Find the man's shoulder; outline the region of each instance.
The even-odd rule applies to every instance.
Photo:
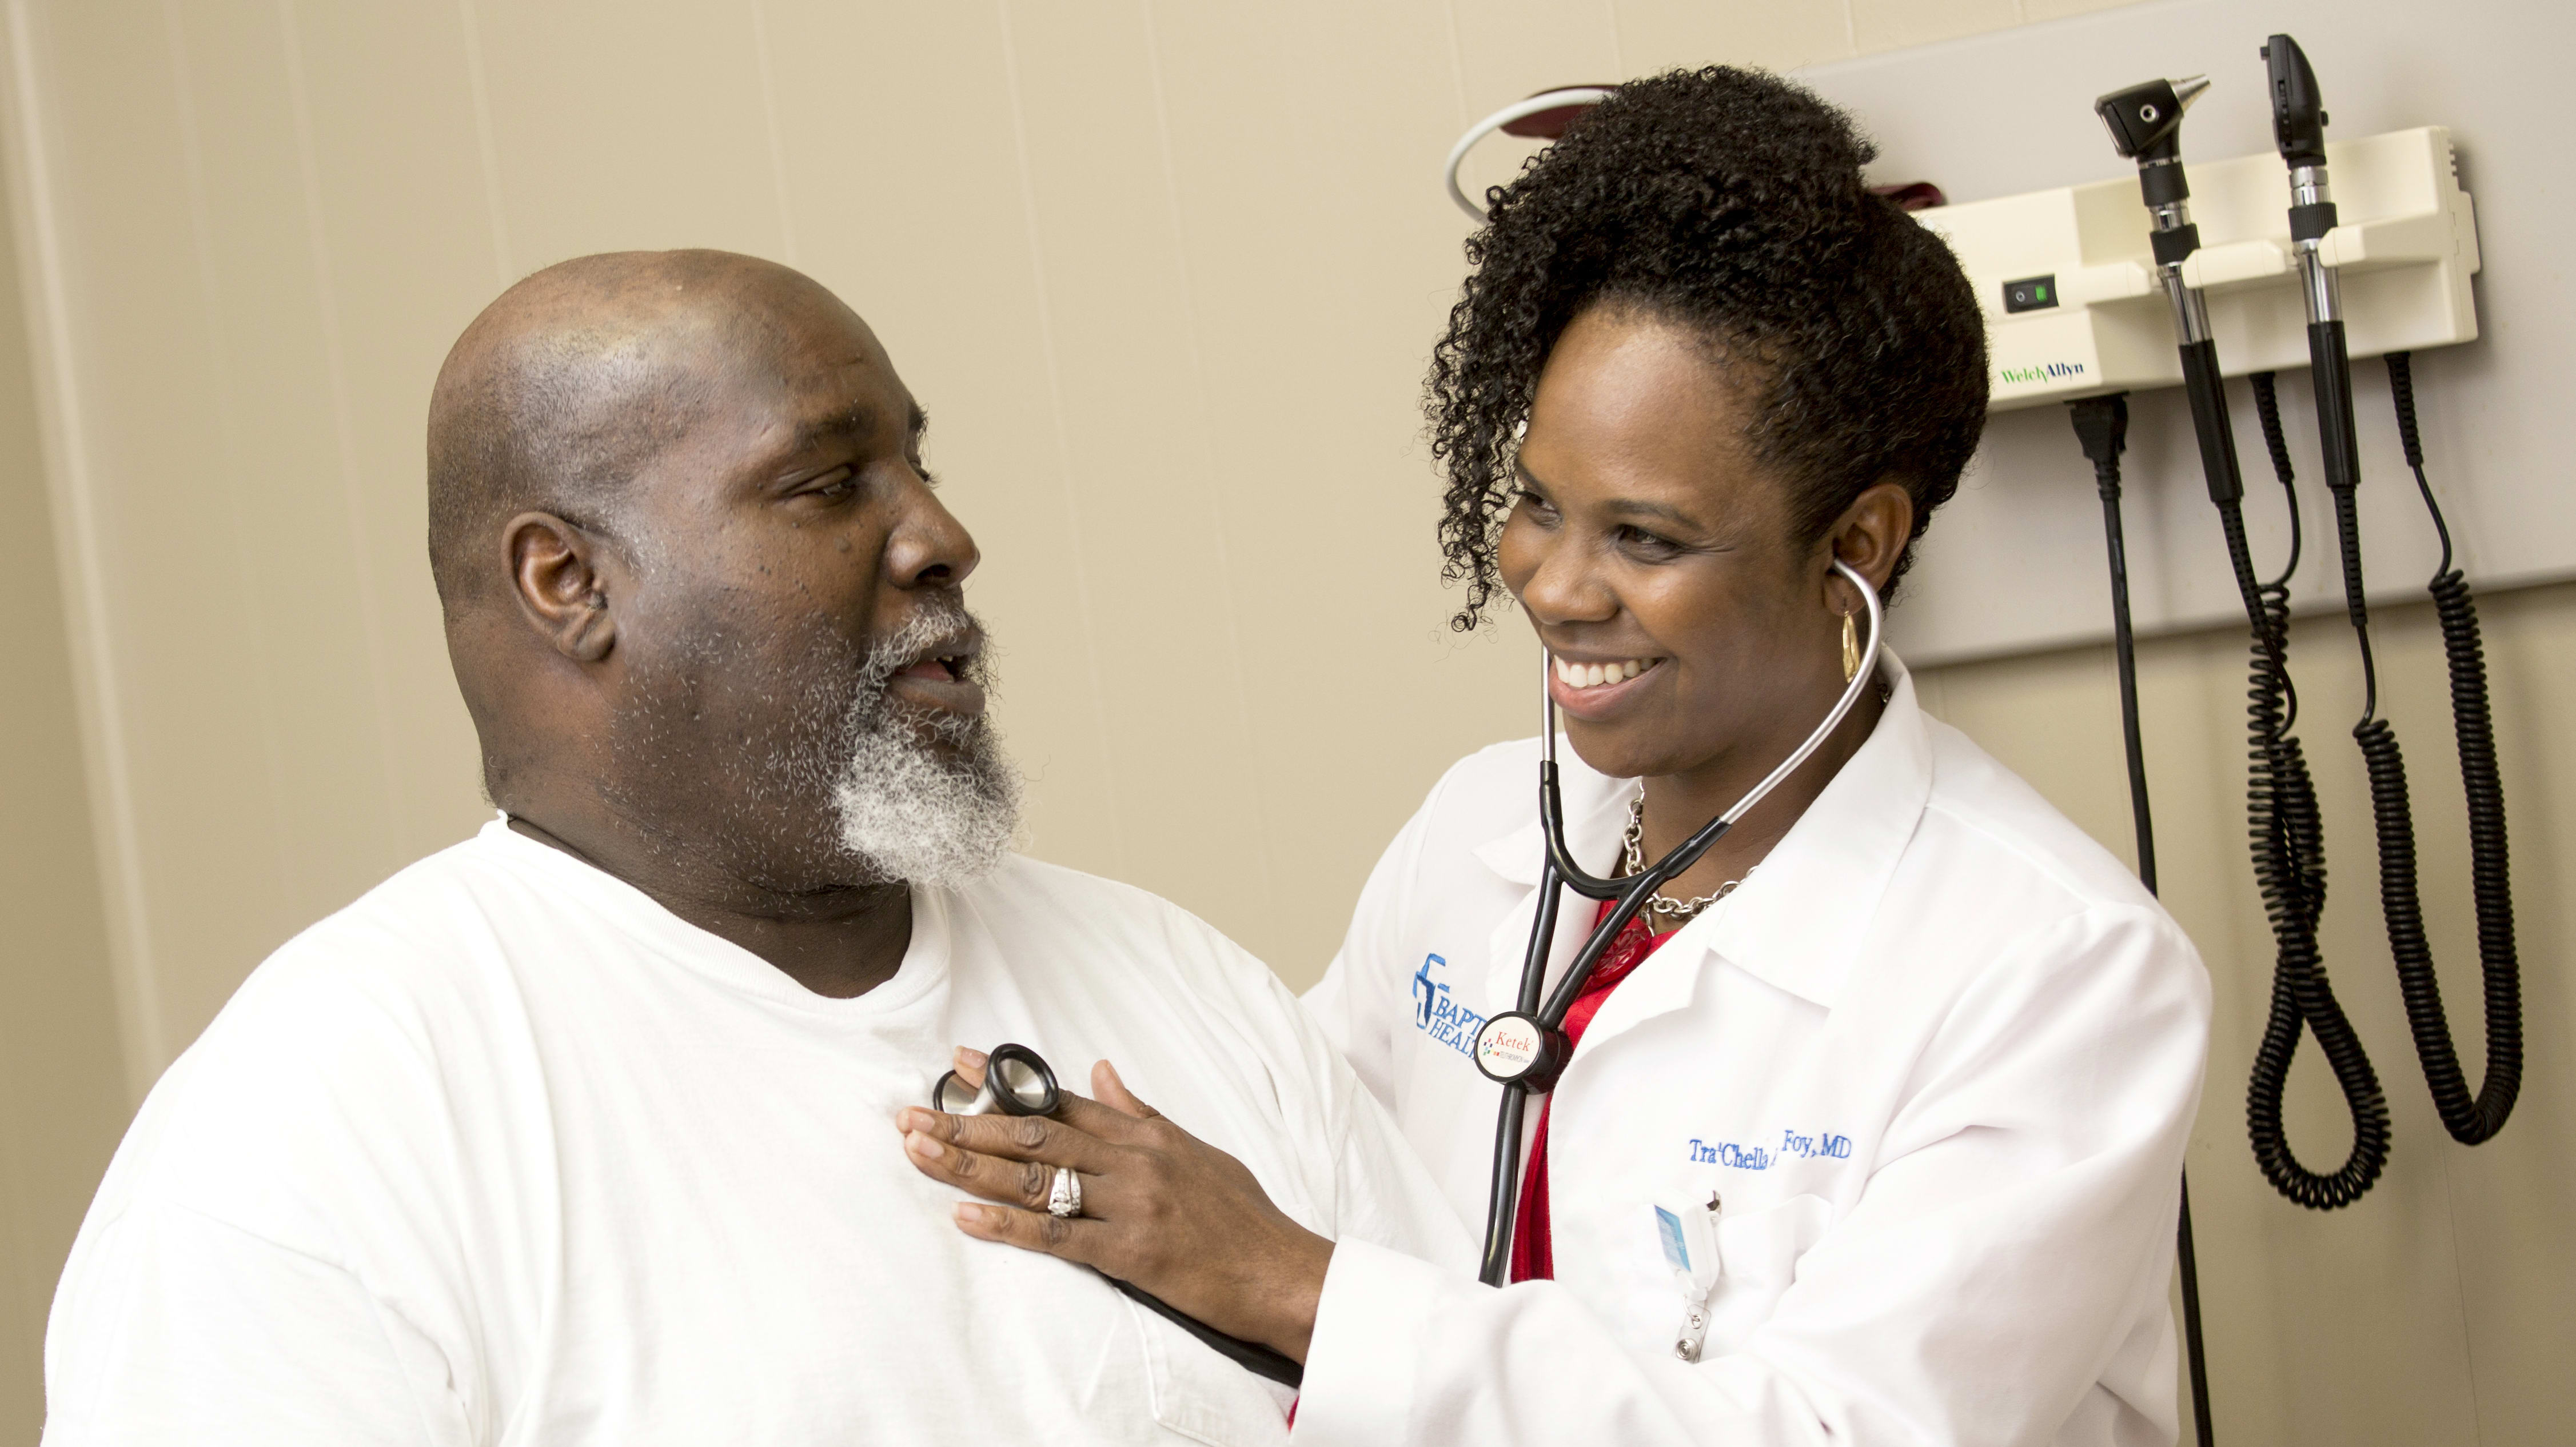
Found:
[[[1122,1031],[1156,1020],[1164,1027],[1261,1043],[1258,1052],[1277,1063],[1309,1052],[1314,1026],[1274,971],[1258,957],[1198,915],[1147,889],[1014,854],[1001,868],[959,893],[995,948],[990,963],[1012,975],[1019,991],[1053,997],[1056,1007],[1094,1014]]]
[[[217,1023],[302,1019],[384,1007],[399,999],[423,1003],[449,996],[480,969],[503,964],[508,918],[545,905],[543,891],[480,834],[420,859],[283,943],[253,971],[219,1017]]]
[[[136,1187],[178,1193],[182,1203],[231,1219],[215,1202],[188,1199],[207,1189],[225,1193],[272,1175],[338,1176],[386,1139],[412,1139],[446,1114],[441,1056],[480,1031],[473,1022],[511,996],[490,977],[504,967],[496,920],[520,885],[470,839],[402,870],[344,908],[301,932],[263,960],[152,1090],[126,1146]]]
[[[1152,939],[1163,942],[1149,957],[1185,966],[1212,966],[1229,970],[1246,967],[1267,974],[1267,967],[1220,930],[1181,905],[1141,887],[1014,853],[995,872],[961,891],[989,926],[1010,934],[1023,927],[1094,942],[1131,944]]]

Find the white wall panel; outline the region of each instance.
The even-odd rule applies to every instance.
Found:
[[[2287,0],[2255,8],[2225,0],[2165,0],[1813,68],[1804,75],[1882,140],[1879,174],[1889,180],[1932,179],[1961,202],[2133,174],[2090,113],[2093,97],[2149,77],[2209,73],[2213,82],[2183,125],[2185,163],[2269,152],[2269,114],[2259,45],[2274,30],[2295,33],[2316,66],[2336,135],[2354,137],[2431,124],[2451,126],[2479,223],[2484,269],[2474,282],[2483,333],[2478,341],[2418,355],[2414,372],[2432,476],[2473,583],[2494,587],[2576,575],[2576,492],[2562,484],[2561,393],[2576,364],[2576,288],[2553,248],[2576,224],[2576,198],[2558,182],[2557,131],[2534,120],[2541,98],[2563,89],[2562,58],[2576,47],[2576,9],[2510,0],[2465,0],[2442,7],[2440,24],[2413,0]],[[1910,658],[1936,662],[2100,639],[2109,631],[2097,501],[2062,407],[2044,406],[1995,416],[1967,485],[1933,531],[1891,633]],[[2178,388],[2134,396],[2128,476],[2136,615],[2144,630],[2195,627],[2242,619]],[[2354,365],[2365,480],[2359,499],[2373,596],[2421,597],[2439,550],[2400,454],[2382,363],[2367,359]],[[2286,556],[2287,523],[2245,381],[2230,384],[2257,560]],[[2331,538],[2331,511],[2317,472],[2313,399],[2302,371],[2280,379],[2285,427],[2299,465],[2308,538]],[[2331,553],[2311,549],[2293,593],[2302,608],[2340,608],[2341,589]]]

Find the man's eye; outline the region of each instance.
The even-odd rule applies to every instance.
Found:
[[[845,466],[833,469],[810,480],[796,491],[799,496],[817,496],[834,499],[849,495],[856,487],[857,477],[854,469]]]
[[[1659,554],[1672,552],[1680,546],[1671,540],[1645,530],[1631,526],[1623,526],[1618,531],[1621,541],[1630,546],[1646,552]]]

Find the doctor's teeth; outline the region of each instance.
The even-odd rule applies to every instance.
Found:
[[[1571,688],[1592,688],[1633,678],[1654,665],[1655,659],[1634,659],[1611,663],[1581,663],[1558,659],[1554,663],[1559,679]]]

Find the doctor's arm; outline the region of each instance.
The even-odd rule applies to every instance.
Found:
[[[921,1162],[929,1173],[1002,1201],[1017,1161],[1060,1162],[1076,1154],[1109,1173],[1101,1221],[1056,1222],[1027,1208],[1040,1170],[1029,1170],[1015,1204],[960,1223],[974,1234],[1084,1261],[1135,1283],[1228,1332],[1267,1342],[1307,1362],[1299,1439],[1327,1442],[1983,1443],[2042,1441],[2077,1414],[2136,1414],[2169,1428],[2172,1400],[2118,1404],[2095,1389],[2111,1363],[2170,1354],[2170,1325],[2138,1304],[2163,1300],[2182,1149],[2197,1101],[2207,1018],[2207,982],[2172,926],[2142,910],[2058,925],[1988,968],[1925,1046],[1911,1090],[1857,1203],[1794,1263],[1794,1280],[1738,1350],[1694,1364],[1632,1350],[1635,1333],[1604,1323],[1553,1281],[1495,1290],[1400,1253],[1349,1240],[1318,1259],[1239,1207],[1185,1136],[1152,1141],[1150,1166],[1123,1159],[1069,1119],[1006,1141],[991,1119],[958,1119],[943,1163]],[[1247,1255],[1260,1281],[1239,1279]]]

